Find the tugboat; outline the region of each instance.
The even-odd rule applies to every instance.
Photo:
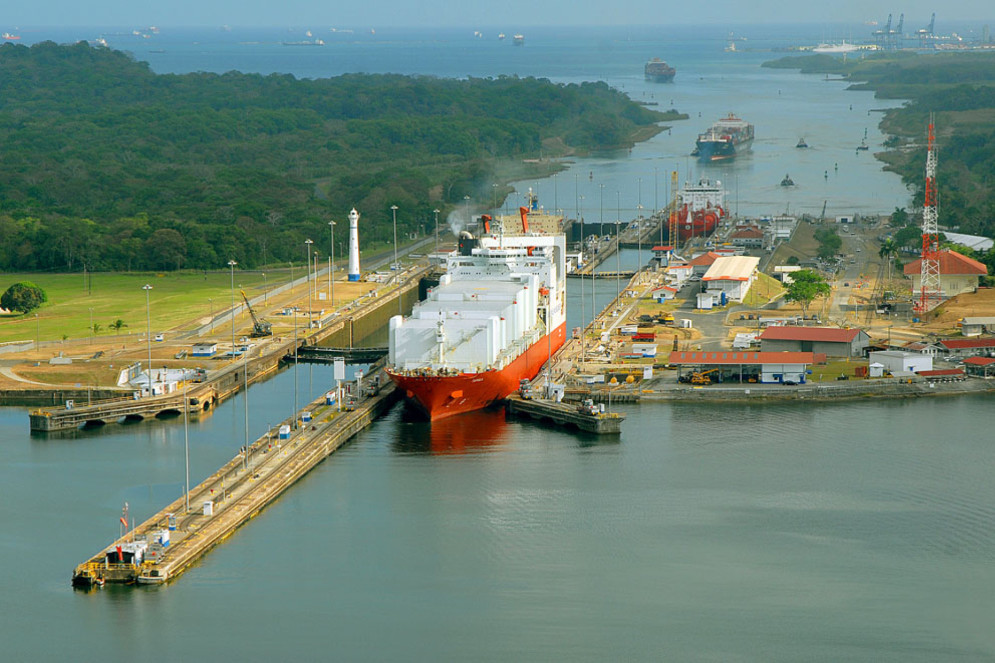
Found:
[[[796,148],[807,148],[809,147],[807,143],[804,138],[804,137],[800,138],[796,146]]]
[[[780,186],[785,187],[790,187],[796,185],[787,173],[780,183]]]
[[[860,145],[857,146],[856,151],[866,151],[870,149],[867,143],[867,131],[866,127],[863,138],[861,141]]]

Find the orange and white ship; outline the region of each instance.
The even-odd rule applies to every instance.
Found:
[[[479,238],[465,231],[460,233],[458,248],[447,257],[447,271],[425,300],[415,305],[410,317],[394,316],[389,324],[389,365],[387,372],[406,397],[434,420],[484,408],[519,388],[521,379],[534,379],[549,357],[565,343],[565,237],[561,234],[545,234],[528,231],[528,210],[522,207],[520,229],[492,228],[490,217],[483,216],[484,232]]]

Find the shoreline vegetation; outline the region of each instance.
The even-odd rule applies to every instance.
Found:
[[[864,57],[845,60],[828,55],[789,56],[764,63],[765,68],[798,69],[801,73],[839,76],[850,82],[852,90],[873,90],[877,98],[905,100],[901,106],[885,110],[879,126],[888,136],[883,145],[886,151],[874,154],[888,169],[900,175],[904,184],[914,191],[912,216],[918,214],[923,203],[926,144],[926,128],[931,114],[935,117],[936,137],[940,160],[937,177],[941,207],[940,225],[965,233],[995,238],[995,197],[991,196],[990,183],[995,176],[995,53],[920,53],[900,52],[871,54]],[[995,256],[975,255],[992,269],[995,265]]]
[[[329,220],[341,221],[352,206],[363,214],[363,248],[389,243],[392,233],[391,205],[398,205],[397,230],[404,237],[423,235],[434,225],[434,211],[463,213],[465,197],[487,208],[511,192],[506,183],[562,169],[556,160],[603,150],[627,148],[666,129],[661,124],[688,116],[646,108],[604,83],[558,84],[539,78],[445,79],[423,76],[350,74],[326,79],[297,79],[293,75],[225,73],[156,74],[123,52],[81,44],[63,45],[45,42],[28,47],[9,43],[0,46],[0,139],[5,147],[0,174],[0,270],[30,272],[216,269],[231,258],[247,269],[299,259],[304,238],[327,236]]]

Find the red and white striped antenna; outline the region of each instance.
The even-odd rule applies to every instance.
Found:
[[[937,161],[933,117],[931,113],[928,128],[928,145],[926,161],[925,191],[922,228],[922,245],[919,301],[914,304],[915,310],[920,313],[928,312],[940,303],[942,295],[939,258],[939,251],[937,197],[936,171]]]

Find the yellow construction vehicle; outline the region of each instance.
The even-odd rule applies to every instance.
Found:
[[[690,380],[691,384],[698,385],[708,385],[712,383],[712,380],[707,376],[719,370],[717,367],[706,371],[693,373]]]

